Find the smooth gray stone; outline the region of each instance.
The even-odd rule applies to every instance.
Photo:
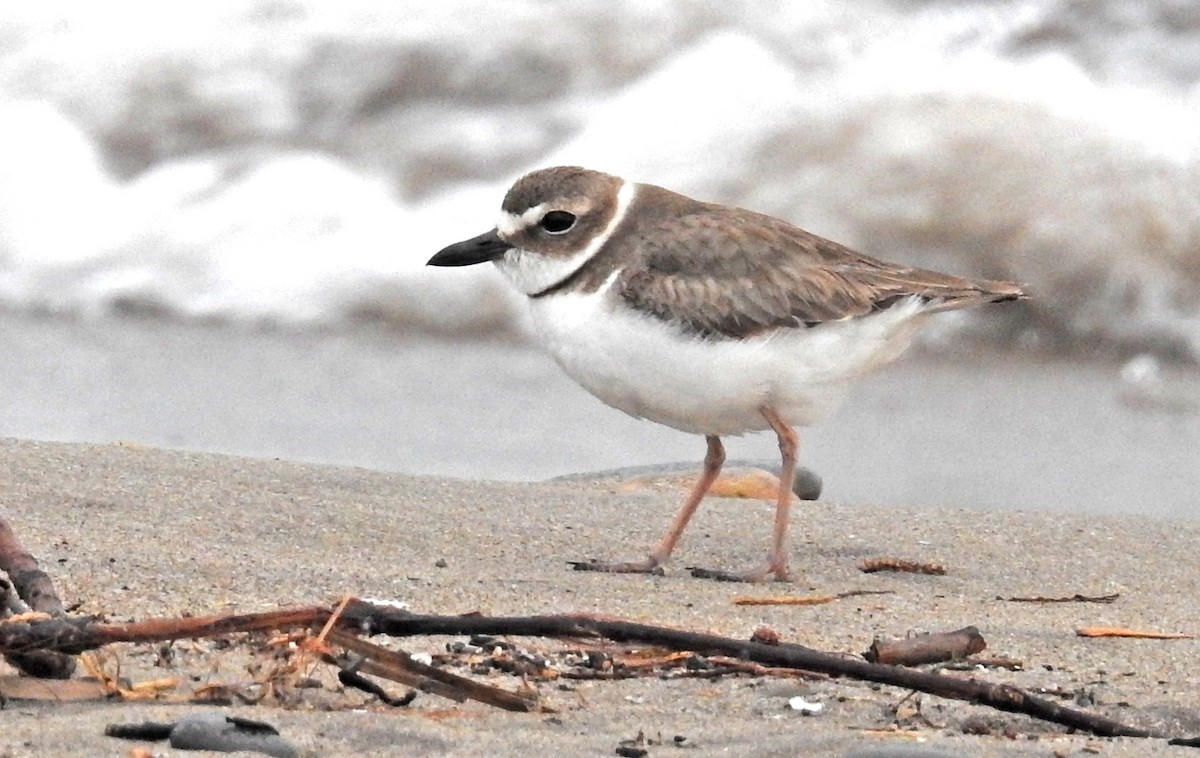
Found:
[[[179,721],[171,731],[169,740],[171,747],[182,750],[204,750],[222,752],[253,751],[278,758],[297,758],[299,753],[296,747],[279,735],[273,727],[248,720],[229,717],[221,713],[210,712],[190,716]]]

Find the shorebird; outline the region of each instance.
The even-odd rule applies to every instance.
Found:
[[[853,380],[898,357],[930,314],[1026,297],[1018,283],[960,277],[877,260],[775,218],[748,210],[695,200],[670,190],[579,167],[563,166],[534,171],[518,179],[505,196],[496,228],[443,249],[427,262],[435,266],[467,266],[492,261],[514,286],[527,296],[537,339],[569,376],[606,404],[635,416],[706,437],[707,449],[702,472],[664,536],[645,560],[626,562],[587,561],[574,564],[576,569],[624,573],[659,573],[721,469],[725,455],[721,437],[771,429],[778,437],[782,466],[771,541],[765,564],[743,572],[692,570],[697,575],[739,582],[789,578],[788,521],[799,439],[794,427],[814,424],[833,407]]]

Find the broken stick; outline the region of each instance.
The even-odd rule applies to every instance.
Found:
[[[1165,737],[1161,731],[1134,727],[1099,715],[1060,705],[1012,686],[870,662],[792,644],[768,644],[615,619],[572,614],[513,617],[488,617],[480,615],[420,615],[358,601],[351,602],[338,622],[339,627],[366,633],[399,636],[430,635],[520,635],[570,639],[604,637],[619,642],[631,642],[708,655],[724,655],[759,664],[855,678],[975,703],[1008,712],[1019,713],[1102,736]],[[76,653],[114,642],[147,642],[324,624],[333,612],[329,609],[310,607],[255,614],[159,620],[121,625],[98,624],[88,619],[53,618],[45,621],[0,624],[0,653],[45,649]]]
[[[7,574],[17,596],[35,612],[58,616],[64,614],[64,606],[57,594],[49,577],[40,567],[36,560],[20,543],[6,519],[0,516],[0,570]],[[75,662],[70,656],[44,649],[33,651],[12,653],[4,655],[10,663],[29,675],[44,678],[67,679],[74,672]]]
[[[418,615],[356,601],[345,610],[346,622],[355,620],[370,632],[399,636],[454,634],[520,635],[571,638],[602,636],[620,642],[634,642],[709,655],[726,655],[770,666],[792,668],[880,683],[989,706],[1007,712],[1020,713],[1102,736],[1163,737],[1160,732],[1130,726],[1102,716],[1060,705],[1012,686],[853,659],[793,644],[772,645],[657,626],[582,615],[558,615],[518,617],[452,616]]]
[[[877,638],[863,655],[867,661],[893,665],[910,666],[956,660],[961,660],[986,648],[986,642],[977,627],[970,626],[950,632],[919,634],[900,639],[883,641]]]

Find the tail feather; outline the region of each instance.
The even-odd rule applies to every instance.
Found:
[[[970,279],[923,269],[897,267],[892,270],[870,272],[874,287],[879,294],[884,296],[876,299],[876,307],[887,307],[892,302],[915,296],[926,302],[926,312],[961,309],[990,303],[1020,300],[1028,297],[1022,285],[1014,282],[984,279]]]
[[[1021,284],[1006,281],[977,279],[978,280],[963,280],[968,286],[948,291],[928,293],[929,311],[938,311],[953,310],[993,303],[1008,302],[1028,299],[1028,295]]]

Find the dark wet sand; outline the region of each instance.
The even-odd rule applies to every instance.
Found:
[[[1073,631],[1083,625],[1123,625],[1200,635],[1196,612],[1195,553],[1200,523],[1182,520],[925,508],[861,507],[833,502],[804,503],[793,515],[795,585],[750,588],[691,579],[683,565],[742,565],[758,559],[766,541],[768,504],[717,498],[704,507],[665,578],[572,573],[565,562],[588,557],[638,557],[656,536],[678,503],[673,490],[616,494],[604,483],[529,484],[474,482],[111,445],[71,445],[5,440],[0,442],[0,507],[81,613],[104,613],[117,619],[165,614],[249,611],[332,600],[345,593],[404,600],[423,613],[597,612],[743,637],[765,623],[791,641],[854,656],[876,637],[978,625],[993,655],[1021,659],[1023,672],[981,672],[980,676],[1033,689],[1086,690],[1105,714],[1144,726],[1166,725],[1200,735],[1200,680],[1195,673],[1200,641],[1081,639]],[[618,742],[637,734],[684,735],[695,749],[679,755],[843,756],[863,746],[933,746],[964,756],[1075,756],[1092,742],[1104,756],[1191,755],[1160,741],[1099,740],[958,702],[922,697],[922,712],[930,723],[911,735],[878,736],[906,692],[851,682],[727,678],[580,683],[575,693],[539,686],[558,714],[509,714],[471,703],[447,713],[448,701],[424,694],[409,708],[319,712],[243,706],[231,711],[277,724],[290,739],[320,755],[613,755]],[[198,711],[196,706],[22,703],[4,708],[0,753],[11,756],[125,755],[130,745],[101,736],[105,723],[173,719]],[[808,607],[761,608],[733,606],[733,596],[750,593],[837,593],[855,589],[889,590],[895,593]],[[864,558],[887,555],[945,564],[947,576],[861,574],[855,565]],[[996,596],[1063,595],[1121,593],[1114,605],[999,602]],[[151,666],[147,648],[123,647],[121,672],[137,681],[173,673]],[[995,719],[1034,740],[961,734],[962,721],[973,714]],[[244,681],[245,672],[227,667],[211,673],[211,656],[181,656],[182,673]],[[786,709],[787,698],[798,693],[826,704],[822,714],[807,718]],[[410,651],[439,649],[442,639],[402,641]],[[677,753],[668,746],[651,749],[651,756]]]

